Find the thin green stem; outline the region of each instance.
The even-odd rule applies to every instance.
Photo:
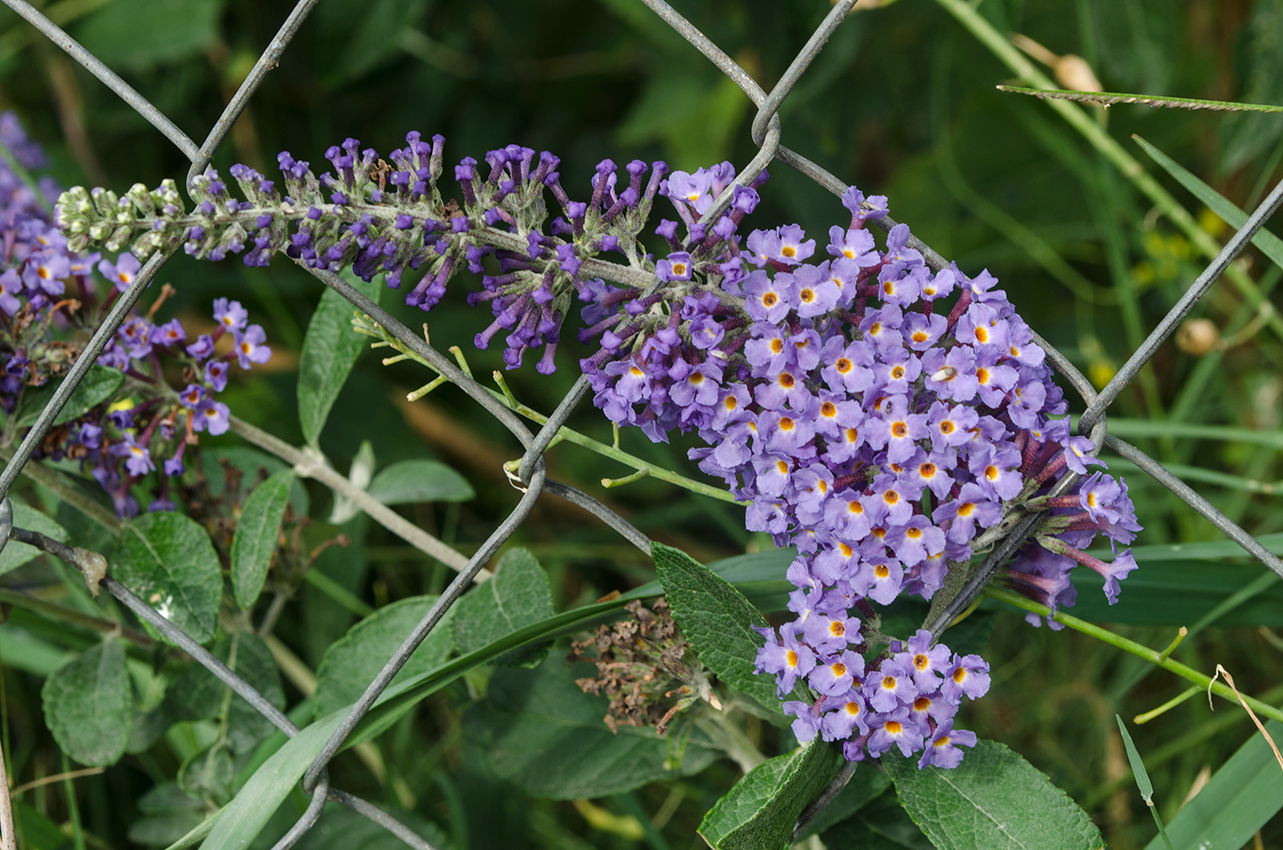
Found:
[[[733,495],[724,489],[688,478],[677,473],[656,466],[615,446],[600,442],[572,429],[561,426],[555,440],[564,440],[616,461],[639,472],[646,470],[646,475],[675,485],[692,492],[722,501],[742,505]],[[494,398],[512,411],[541,425],[549,421],[547,416],[519,402],[512,393],[501,373],[495,373],[499,390],[486,389]],[[367,317],[361,321],[362,331],[374,336],[396,350],[409,355],[412,360],[432,370],[432,365],[407,349],[397,340]]]
[[[1237,705],[1238,697],[1229,686],[1170,658],[1163,658],[1162,653],[1103,628],[1062,612],[1051,615],[1053,620],[1082,633],[1142,658],[1199,686]],[[990,587],[985,590],[986,596],[1045,617],[1052,613],[1048,607],[1034,602],[1017,593],[997,587]],[[1252,697],[1244,696],[1244,701],[1255,711],[1272,719],[1283,721],[1283,711]]]

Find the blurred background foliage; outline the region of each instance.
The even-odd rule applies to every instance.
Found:
[[[994,89],[1013,75],[939,4],[910,0],[851,15],[782,107],[783,142],[868,192],[889,195],[892,214],[970,274],[988,266],[1030,323],[1102,386],[1196,275],[1203,261],[1186,237],[1110,163],[1041,101]],[[750,101],[637,0],[322,0],[218,152],[216,168],[243,161],[270,174],[281,149],[318,164],[326,148],[351,136],[386,153],[410,130],[445,134],[451,161],[514,142],[559,154],[564,184],[583,194],[598,160],[663,159],[681,169],[752,158]],[[698,777],[581,805],[530,800],[495,779],[461,733],[460,712],[476,694],[475,682],[457,687],[380,740],[389,773],[381,786],[349,761],[335,764],[335,784],[443,824],[456,847],[695,847],[698,818],[736,777],[725,761]],[[1200,491],[1254,534],[1280,531],[1278,446],[1235,439],[1233,426],[1277,436],[1280,424],[1280,339],[1231,286],[1220,285],[1194,312],[1199,335],[1168,343],[1111,412],[1125,436],[1159,459],[1201,475]],[[966,725],[1023,753],[1090,811],[1114,848],[1143,847],[1154,830],[1130,780],[1113,714],[1129,718],[1179,693],[1183,684],[1077,634],[1031,630],[1017,613],[1000,615],[985,653],[994,668],[994,690],[967,712]],[[1056,55],[1081,55],[1108,91],[1283,103],[1283,0],[984,0],[977,11],[1001,33],[1020,33]],[[57,0],[38,5],[199,142],[290,9],[280,0]],[[341,471],[368,439],[381,466],[413,456],[443,459],[473,481],[479,496],[465,505],[414,506],[410,517],[467,552],[482,540],[516,500],[499,466],[520,453],[514,439],[451,388],[408,406],[404,394],[432,377],[406,364],[387,367],[365,354],[335,408],[320,445]],[[188,163],[153,128],[10,11],[0,11],[0,105],[14,110],[52,155],[59,182],[125,188],[185,176]],[[214,297],[237,297],[266,328],[275,351],[268,373],[238,382],[223,396],[236,414],[300,445],[295,396],[297,352],[321,287],[282,258],[268,270],[200,263],[179,255],[161,273],[179,291],[170,305],[186,320],[207,316]],[[1230,231],[1142,154],[1129,137],[1142,136],[1243,208],[1254,205],[1281,171],[1281,117],[1122,107],[1087,110],[1216,237]],[[551,473],[604,499],[649,534],[706,561],[754,549],[739,509],[646,480],[608,491],[597,482],[629,471],[570,445],[549,453]],[[548,497],[513,541],[530,547],[552,572],[559,609],[650,579],[653,566],[588,515]],[[816,0],[681,0],[676,7],[769,89],[830,7]],[[1156,782],[1155,798],[1168,814],[1250,734],[1251,726],[1231,707],[1213,713],[1197,698],[1132,732]],[[327,550],[317,568],[370,605],[441,589],[448,573],[396,538],[360,520],[308,530],[319,540],[344,530],[354,545]],[[1280,642],[1268,613],[1202,632],[1176,655],[1201,671],[1225,662],[1245,691],[1262,695],[1281,678]],[[38,682],[5,654],[5,743],[19,782],[64,769],[39,715]],[[134,800],[175,765],[129,758],[105,777],[78,780],[86,829],[117,847],[138,815]],[[783,165],[776,165],[753,222],[763,228],[796,221],[819,238],[845,217],[838,201]],[[1115,460],[1133,490],[1149,545],[1217,540],[1216,530],[1152,482]],[[356,615],[309,585],[276,632],[311,668]],[[455,294],[426,318],[384,297],[412,328],[426,320],[435,346],[461,345],[478,377],[502,367],[498,352],[471,349],[489,317],[465,306],[460,279]],[[556,377],[542,380],[529,364],[507,376],[518,399],[549,412],[576,375],[576,344],[566,343]],[[1145,609],[1123,633],[1161,648],[1183,615],[1145,608],[1141,571],[1128,582],[1122,598]],[[624,433],[622,447],[666,467],[688,470],[683,442],[651,447],[638,433]],[[1152,436],[1144,422],[1217,425],[1210,440]],[[1267,294],[1281,271],[1253,249],[1238,263]],[[1259,574],[1251,565],[1220,575],[1218,556],[1189,568],[1216,587]],[[59,822],[67,815],[61,784],[32,792],[27,801]],[[586,405],[571,425],[608,442],[610,427]],[[313,516],[327,517],[330,495],[317,488]]]

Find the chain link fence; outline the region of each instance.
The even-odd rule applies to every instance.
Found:
[[[467,563],[455,552],[450,560],[460,571],[344,718],[304,776],[303,787],[312,799],[306,811],[275,847],[281,850],[291,847],[316,823],[327,800],[335,801],[371,819],[412,847],[430,850],[432,845],[371,803],[329,785],[326,767],[407,660],[502,545],[526,519],[541,495],[550,493],[585,507],[649,555],[649,539],[596,499],[546,476],[543,454],[589,386],[581,376],[538,433],[532,433],[516,414],[417,334],[334,273],[308,270],[458,387],[515,435],[526,450],[511,478],[522,494],[516,505]],[[1067,358],[1035,333],[1035,340],[1086,405],[1077,428],[1095,443],[1131,461],[1179,497],[1282,578],[1283,562],[1194,490],[1134,446],[1108,433],[1107,410],[1283,201],[1283,183],[1278,184],[1103,389],[1099,391]],[[689,21],[661,0],[640,0],[734,82],[758,109],[750,132],[759,152],[740,173],[735,183],[747,186],[774,161],[784,162],[839,198],[848,184],[781,143],[780,107],[857,0],[842,0],[835,5],[769,92]],[[197,144],[149,101],[29,3],[19,0],[4,2],[122,98],[191,161],[187,180],[203,172],[266,76],[275,67],[318,0],[299,0],[201,144]],[[14,526],[8,493],[69,398],[172,252],[152,255],[100,325],[0,475],[0,533],[4,539],[32,544],[79,567],[87,575],[101,569],[101,556]],[[225,664],[110,575],[109,563],[100,586],[237,693],[288,737],[298,735],[299,728]],[[936,635],[977,597],[984,585],[1036,529],[1038,517],[1031,514],[994,549],[954,601],[926,626]],[[944,257],[914,237],[908,244],[921,252],[936,272],[948,266]],[[714,221],[730,202],[733,186],[703,218]],[[884,231],[896,226],[891,218],[874,220]],[[1074,475],[1062,480],[1060,493],[1074,484]]]

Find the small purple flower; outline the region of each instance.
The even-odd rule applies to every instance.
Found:
[[[781,627],[778,638],[774,630],[754,627],[766,640],[766,645],[758,651],[755,664],[758,671],[777,675],[778,692],[781,698],[793,690],[798,676],[807,676],[815,666],[816,660],[813,650],[799,641],[793,623]]]
[[[124,292],[132,283],[141,267],[139,260],[129,253],[122,253],[114,264],[104,258],[98,265],[98,270],[102,275],[113,283],[120,292]]]
[[[961,762],[963,755],[960,746],[974,747],[977,741],[976,733],[965,730],[954,730],[952,718],[939,725],[928,741],[918,765],[920,769],[930,766],[942,768],[956,768]]]
[[[975,700],[988,692],[990,681],[988,664],[978,655],[959,656],[955,653],[952,664],[944,671],[944,679],[941,685],[941,691],[946,698],[959,703],[963,694]]]
[[[823,740],[828,741],[843,740],[851,737],[853,732],[858,729],[861,736],[868,733],[867,721],[869,713],[863,697],[855,689],[836,700],[830,699],[826,701],[825,708],[829,709],[821,718],[820,730]]]
[[[906,758],[922,747],[924,735],[910,719],[906,708],[898,707],[894,711],[878,714],[875,720],[870,723],[870,734],[868,742],[868,750],[870,757],[879,757],[893,746],[897,747]]]
[[[215,436],[225,433],[230,428],[230,411],[225,403],[207,400],[192,413],[193,423],[193,429],[198,432],[205,431]]]
[[[807,682],[817,693],[832,696],[844,695],[853,688],[864,673],[864,663],[861,656],[849,649],[827,659],[822,664],[817,664],[807,676]]]
[[[226,361],[220,360],[211,360],[206,363],[204,374],[205,381],[209,383],[214,392],[222,392],[226,387],[228,381],[229,365]]]
[[[126,432],[123,436],[122,441],[112,445],[110,451],[112,455],[126,458],[125,466],[129,474],[135,476],[142,476],[155,469],[150,453],[148,448],[137,443],[132,433]]]
[[[260,364],[265,363],[271,358],[271,350],[266,344],[266,335],[262,327],[258,325],[251,325],[243,333],[238,331],[234,333],[234,349],[241,369],[249,369],[255,363]]]
[[[871,672],[863,687],[863,692],[873,710],[881,712],[890,712],[898,706],[910,704],[920,691],[914,683],[911,667],[895,659],[884,661],[879,670]]]
[[[942,644],[932,645],[932,637],[930,631],[920,630],[907,643],[904,660],[911,667],[913,680],[920,693],[926,693],[936,690],[940,683],[944,672],[950,664],[950,649]]]
[[[797,741],[802,744],[810,742],[819,731],[822,721],[822,715],[810,704],[798,701],[787,701],[780,707],[784,714],[795,717],[791,727]]]
[[[168,347],[176,346],[186,340],[186,333],[179,319],[174,319],[164,324],[153,328],[150,339],[152,344]]]
[[[206,359],[213,355],[214,351],[214,342],[211,336],[207,334],[202,334],[197,338],[196,342],[188,345],[185,350],[190,355],[198,359]]]
[[[229,301],[225,298],[219,298],[214,301],[213,317],[227,330],[237,331],[245,328],[248,322],[248,311],[244,309],[239,301]]]

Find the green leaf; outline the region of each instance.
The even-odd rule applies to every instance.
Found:
[[[1244,211],[1141,137],[1133,135],[1133,140],[1160,166],[1226,223],[1237,230],[1249,217]],[[1251,241],[1277,265],[1283,268],[1283,240],[1263,228],[1253,236]],[[1277,430],[1262,432],[1276,439],[1280,438]]]
[[[13,526],[39,532],[60,542],[66,542],[68,538],[67,532],[59,525],[45,514],[18,502],[16,498],[12,501],[13,513]],[[0,575],[7,573],[43,554],[40,550],[30,545],[11,541],[0,552]]]
[[[247,753],[276,728],[263,716],[240,697],[229,693],[230,688],[202,666],[194,664],[186,667],[167,687],[160,708],[169,722],[192,721],[222,716],[225,701],[227,705],[225,737],[227,747],[236,753]],[[285,700],[279,674],[270,650],[258,636],[250,632],[238,632],[221,637],[211,648],[211,652],[278,709],[284,709]]]
[[[181,788],[194,796],[212,801],[217,805],[224,805],[231,799],[233,783],[236,777],[236,771],[230,750],[220,742],[215,742],[187,758],[179,768],[177,780]]]
[[[777,708],[780,703],[773,678],[754,673],[754,660],[764,641],[751,627],[768,625],[763,617],[734,586],[678,549],[653,542],[652,551],[661,583],[675,619],[700,660],[725,683],[748,694],[766,707]]]
[[[319,667],[315,701],[317,716],[321,717],[355,703],[412,630],[422,619],[439,597],[432,595],[407,598],[383,607],[354,625],[348,632],[329,647]],[[437,624],[394,678],[393,685],[440,666],[454,649],[450,621],[457,616],[457,604]]]
[[[96,365],[90,367],[81,382],[77,386],[54,421],[54,425],[60,425],[84,415],[91,409],[113,397],[123,384],[125,374],[117,369]],[[52,380],[44,385],[23,395],[21,411],[18,418],[19,427],[27,427],[35,423],[44,408],[53,396],[61,382]]]
[[[244,680],[277,709],[284,709],[286,702],[279,672],[270,650],[264,641],[252,632],[239,632],[233,635],[235,642],[235,656],[228,655],[227,664]],[[276,729],[272,722],[239,696],[233,694],[230,699],[226,722],[226,741],[228,749],[238,755],[248,753]]]
[[[46,680],[42,690],[42,699],[46,723],[62,751],[76,761],[89,766],[107,766],[115,763],[123,753],[128,740],[132,717],[133,702],[125,664],[125,651],[120,641],[109,637],[97,645],[73,657]]]
[[[292,469],[285,469],[274,474],[256,487],[244,502],[234,536],[231,554],[231,581],[237,603],[244,611],[252,608],[264,585],[271,560],[276,550],[283,518],[291,487],[297,477]]]
[[[330,411],[360,352],[368,345],[369,339],[353,330],[351,323],[354,313],[354,307],[334,290],[326,289],[308,326],[300,356],[298,386],[299,417],[304,437],[309,444],[315,446]],[[376,301],[384,287],[381,276],[368,283],[356,277],[349,267],[340,275],[343,279]]]
[[[382,503],[388,505],[419,502],[464,501],[474,498],[475,493],[469,482],[451,468],[439,462],[426,460],[407,460],[390,465],[375,475],[367,490],[371,496]]]
[[[459,600],[454,607],[454,640],[461,653],[472,652],[522,628],[551,617],[554,611],[550,585],[546,574],[535,558],[527,549],[509,549],[499,561],[494,577],[489,581],[475,587]],[[546,654],[549,644],[544,641],[497,659],[497,663],[508,665],[536,666]]]
[[[699,740],[690,740],[680,765],[669,764],[666,740],[652,731],[624,725],[613,735],[604,723],[608,700],[584,693],[575,683],[575,678],[593,675],[596,669],[587,664],[569,666],[557,659],[534,670],[499,669],[491,679],[487,700],[471,708],[465,716],[465,734],[485,752],[491,771],[534,796],[564,799],[607,796],[636,788],[653,781],[693,774],[704,768],[720,753]]]
[[[1178,848],[1235,848],[1247,845],[1251,839],[1283,806],[1283,772],[1269,745],[1260,734],[1253,732],[1251,737],[1212,777],[1193,799],[1186,803],[1165,827],[1172,846]],[[1271,720],[1265,729],[1276,742],[1283,738],[1283,724]],[[1167,850],[1159,836],[1148,844],[1145,850]]]
[[[716,850],[768,850],[787,847],[799,814],[825,787],[837,772],[843,757],[836,747],[817,738],[803,750],[771,759],[750,771],[708,812],[699,828],[699,833]]]
[[[882,763],[894,781],[902,805],[938,850],[984,847],[988,850],[1037,848],[1041,850],[1096,850],[1105,846],[1102,836],[1085,812],[1036,768],[1004,745],[981,739],[955,769],[926,768],[919,771],[915,759],[904,758],[894,751],[883,756]]]
[[[111,563],[115,577],[199,643],[204,643],[214,636],[222,589],[221,569],[217,555],[204,528],[188,517],[172,512],[158,512],[143,516],[129,523],[123,530]]]
[[[1116,718],[1136,784],[1142,796],[1148,803],[1153,793],[1153,786],[1143,762],[1128,731],[1120,716],[1116,714]]]
[[[115,0],[88,16],[73,32],[82,45],[101,60],[117,70],[145,71],[161,64],[168,64],[199,55],[220,38],[219,18],[224,4],[223,0]]]

